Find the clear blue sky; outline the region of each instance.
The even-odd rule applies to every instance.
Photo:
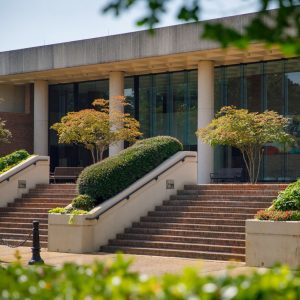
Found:
[[[104,15],[101,14],[101,7],[105,4],[107,0],[0,0],[0,51],[4,51],[42,45],[103,36],[133,31],[143,29],[135,26],[135,21],[139,16],[141,9],[134,10],[121,17],[117,18],[110,14]],[[257,10],[257,0],[202,0],[204,10],[201,16],[203,20],[242,13],[252,12]],[[163,20],[162,26],[172,25],[178,23],[174,17],[174,11],[173,7],[182,0],[173,0],[170,6],[169,13]]]

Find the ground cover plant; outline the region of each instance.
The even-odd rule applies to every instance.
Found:
[[[253,299],[268,300],[293,300],[300,299],[300,286],[299,273],[291,271],[287,266],[280,266],[267,270],[259,270],[243,275],[231,276],[230,271],[218,277],[207,275],[198,275],[197,270],[187,269],[181,275],[171,274],[165,274],[161,277],[148,276],[130,270],[131,261],[125,260],[122,256],[118,256],[115,261],[107,262],[98,262],[88,265],[78,265],[74,263],[67,263],[58,267],[44,265],[30,266],[23,266],[18,262],[4,266],[0,266],[0,298],[4,300],[9,299],[26,299],[30,300],[59,299],[77,300],[100,299],[136,300],[140,299],[181,300],[185,299],[194,300],[200,299],[209,300],[228,300],[232,299],[241,300]]]
[[[96,204],[99,204],[108,199],[116,195],[120,192],[125,189],[136,181],[144,176],[174,154],[183,149],[182,145],[176,138],[165,136],[160,136],[151,138],[138,141],[132,146],[122,151],[117,155],[107,158],[100,162],[85,168],[81,173],[78,179],[78,185],[79,193],[87,195],[96,200]]]
[[[295,182],[290,184],[285,190],[280,192],[277,197],[273,202],[272,206],[266,210],[262,210],[257,213],[255,217],[260,220],[284,221],[300,221],[300,179]]]
[[[21,162],[29,157],[31,155],[25,150],[19,150],[0,158],[0,174],[5,172],[7,171]]]

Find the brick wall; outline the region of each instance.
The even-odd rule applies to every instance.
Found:
[[[8,154],[16,150],[21,149],[26,149],[31,155],[33,152],[33,114],[5,112],[0,112],[0,117],[2,120],[6,120],[6,127],[11,131],[12,135],[11,143],[7,144],[0,144],[0,156]]]

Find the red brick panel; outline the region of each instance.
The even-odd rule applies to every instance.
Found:
[[[6,121],[6,127],[11,131],[12,135],[11,143],[7,144],[0,144],[0,156],[8,154],[16,150],[21,149],[26,149],[31,155],[33,152],[33,115],[31,114],[20,113],[4,112],[0,112],[0,118]]]

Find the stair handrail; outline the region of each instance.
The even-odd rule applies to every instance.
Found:
[[[165,168],[157,174],[153,174],[146,182],[142,183],[136,187],[133,191],[128,192],[126,196],[124,196],[111,205],[105,208],[95,215],[91,216],[88,216],[84,219],[89,220],[98,220],[100,216],[120,203],[125,200],[129,200],[132,195],[154,180],[158,180],[160,176],[176,165],[181,162],[184,162],[186,158],[193,158],[197,156],[197,152],[189,151],[183,151],[180,153],[184,153],[184,157],[178,157],[176,161],[167,167]],[[155,170],[155,169],[151,171],[150,172],[156,171]],[[138,179],[141,180],[142,178]]]
[[[0,184],[3,182],[8,181],[10,181],[10,179],[19,173],[31,166],[37,164],[37,162],[44,161],[49,161],[49,157],[47,156],[32,155],[32,156],[21,162],[17,165],[13,167],[9,170],[6,172],[2,174],[0,174]],[[1,177],[3,177],[5,178],[1,178]],[[21,167],[20,165],[21,163]]]

